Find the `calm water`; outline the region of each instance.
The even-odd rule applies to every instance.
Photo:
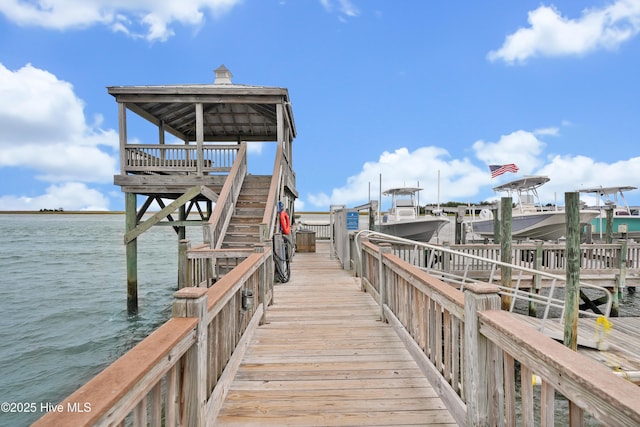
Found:
[[[169,318],[172,295],[176,288],[177,272],[177,237],[172,227],[154,227],[138,239],[139,316],[128,316],[126,309],[126,272],[125,249],[123,242],[124,214],[76,215],[0,215],[0,402],[36,403],[36,413],[0,413],[0,426],[27,426],[42,415],[40,403],[56,404],[94,376]]]

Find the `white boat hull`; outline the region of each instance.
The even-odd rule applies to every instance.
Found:
[[[512,225],[512,239],[518,239],[545,240],[556,240],[566,236],[566,216],[564,211],[544,211],[542,212],[519,214],[513,214],[511,223]],[[494,219],[472,220],[471,223],[473,233],[489,238],[493,237],[494,225]],[[588,224],[598,215],[598,211],[580,211],[580,224]]]
[[[436,233],[449,223],[449,219],[445,217],[423,217],[412,220],[394,221],[384,222],[381,224],[377,224],[377,231],[403,238],[423,242],[429,242]]]

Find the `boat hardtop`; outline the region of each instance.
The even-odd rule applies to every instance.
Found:
[[[600,187],[587,188],[583,188],[579,189],[579,192],[588,193],[596,193],[602,196],[618,194],[621,194],[622,192],[636,190],[638,187],[630,186],[620,186],[604,187],[600,186]]]
[[[540,199],[536,189],[550,181],[549,176],[537,175],[532,175],[514,180],[493,188],[494,191],[499,191],[508,192],[510,196],[515,192],[518,197],[518,202],[517,207],[520,212],[527,212],[536,211],[543,208],[534,206],[536,202],[541,205]]]
[[[536,175],[534,176],[526,176],[522,178],[514,180],[493,188],[494,191],[507,191],[511,192],[514,191],[531,190],[536,189],[551,180],[548,176]]]
[[[412,196],[418,192],[423,190],[423,188],[417,187],[399,187],[395,188],[391,188],[384,191],[382,195],[389,196]]]
[[[590,193],[599,195],[601,197],[597,201],[596,207],[600,207],[601,198],[604,203],[604,205],[619,209],[616,213],[621,214],[631,215],[632,212],[624,196],[624,192],[632,191],[638,188],[634,186],[616,186],[602,187],[583,188],[577,190],[582,193]],[[637,216],[637,209],[635,209],[635,213]]]

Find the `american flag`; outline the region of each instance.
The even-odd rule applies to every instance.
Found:
[[[519,170],[517,166],[515,164],[511,163],[512,164],[498,165],[489,165],[489,166],[491,173],[491,177],[494,178],[505,173],[506,172],[510,172],[515,173]]]

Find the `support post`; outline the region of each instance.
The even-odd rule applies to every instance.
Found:
[[[501,261],[508,264],[512,263],[512,197],[502,197],[501,200],[500,214],[501,218],[500,225],[500,233],[501,237],[500,241],[501,247]],[[503,266],[501,268],[501,278],[502,286],[509,288],[512,288],[512,271],[511,267]],[[507,295],[502,295],[502,310],[509,310],[511,303],[511,297]]]
[[[207,314],[207,288],[188,287],[179,290],[174,295],[172,310],[173,317],[194,317],[198,318],[196,343],[186,352],[182,368],[182,376],[181,401],[183,405],[181,409],[179,425],[202,427],[205,426],[205,411],[207,400],[207,389],[206,385],[207,373],[207,352],[208,344],[207,339],[208,335]]]
[[[187,239],[181,239],[178,244],[178,290],[192,285],[191,276],[189,267],[188,256],[188,251],[190,248],[190,241]]]
[[[580,245],[579,214],[579,193],[575,192],[566,192],[565,197],[566,227],[566,286],[564,320],[564,345],[575,351],[577,350],[577,334],[580,286],[579,282],[580,278],[579,274],[580,270],[580,256],[581,252]]]
[[[138,298],[137,261],[137,237],[126,243],[126,258],[127,280],[127,309],[129,315],[134,315],[138,313]],[[137,227],[136,197],[136,193],[125,193],[125,205],[126,209],[125,218],[125,235],[133,230]]]
[[[258,285],[259,303],[263,304],[262,316],[260,321],[260,325],[266,324],[268,323],[266,315],[268,303],[267,298],[267,290],[268,286],[267,277],[267,268],[266,270],[267,261],[265,260],[260,268],[259,273],[259,281]],[[265,248],[264,244],[254,244],[254,252],[259,253],[265,253]]]
[[[492,209],[493,216],[494,236],[493,240],[495,244],[499,244],[502,240],[501,231],[501,223],[500,210],[496,208]]]
[[[536,270],[542,270],[543,252],[543,242],[541,241],[536,242],[536,246],[534,264],[533,268]],[[532,292],[538,294],[541,288],[541,281],[542,277],[538,274],[534,274],[532,282]],[[537,312],[537,306],[535,301],[529,301],[529,316],[535,317]]]
[[[454,244],[462,244],[466,241],[463,236],[464,234],[464,228],[465,206],[459,206],[456,211],[455,226],[455,231]]]
[[[203,103],[195,103],[196,133],[196,142],[197,146],[196,151],[196,164],[197,176],[203,176],[204,156],[203,144],[204,140],[204,122]]]
[[[495,285],[481,284],[466,284],[464,294],[465,325],[464,330],[465,337],[464,356],[464,390],[467,409],[466,426],[477,426],[500,425],[490,422],[503,419],[503,414],[499,413],[504,407],[499,400],[504,398],[504,394],[500,395],[497,390],[503,388],[503,384],[498,384],[494,376],[503,371],[502,362],[502,357],[498,356],[498,351],[492,343],[480,333],[480,326],[478,320],[478,312],[486,310],[500,310],[499,288]]]
[[[184,204],[179,207],[179,220],[181,224],[185,222],[187,219],[186,211],[186,207]],[[185,239],[186,237],[186,226],[182,225],[181,225],[177,227],[178,229],[178,240]]]
[[[605,243],[610,244],[614,243],[613,242],[613,213],[614,215],[613,208],[609,207],[605,210],[606,216],[606,222]]]
[[[379,246],[378,263],[379,261],[379,290],[380,312],[380,321],[386,322],[385,312],[384,307],[387,303],[387,291],[386,274],[386,270],[384,266],[384,254],[391,253],[391,245],[387,243],[381,243]]]
[[[618,316],[619,312],[619,302],[623,295],[623,291],[625,287],[626,283],[627,252],[627,240],[620,240],[619,242],[620,244],[619,269],[619,273],[620,274],[616,275],[613,295],[612,308],[611,310],[612,316]]]

